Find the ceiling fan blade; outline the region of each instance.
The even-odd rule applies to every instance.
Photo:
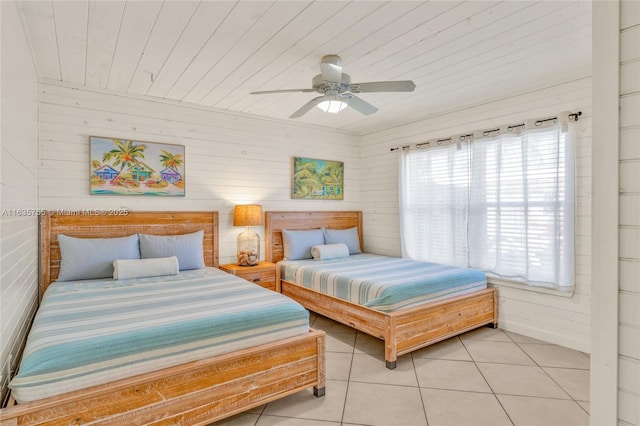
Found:
[[[368,116],[378,111],[378,108],[371,104],[356,96],[352,95],[348,98],[347,102],[350,107],[363,114]]]
[[[281,93],[302,92],[315,92],[315,89],[283,89],[281,90],[261,91],[250,92],[250,94],[264,94]]]
[[[324,97],[325,96],[320,96],[315,98],[308,102],[299,109],[292,114],[289,118],[298,118],[302,116],[309,111],[319,103]]]
[[[339,83],[341,82],[342,74],[341,58],[336,55],[325,55],[320,63],[321,73],[323,80],[328,82]]]
[[[353,93],[380,92],[410,92],[414,90],[416,86],[410,79],[405,81],[387,81],[375,82],[355,83],[349,84],[349,91]]]

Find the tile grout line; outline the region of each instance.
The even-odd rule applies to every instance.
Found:
[[[583,411],[590,416],[590,414],[571,394],[546,371],[545,367],[539,364],[526,350],[521,344],[544,345],[553,346],[557,346],[557,345],[545,342],[539,343],[532,342],[528,343],[523,342],[519,342],[507,333],[505,333],[509,339],[533,361],[535,365],[539,367],[549,379],[559,387],[569,398],[568,400],[572,401]],[[555,398],[547,397],[543,397],[531,396],[535,398],[547,399],[562,400],[566,401],[568,399]],[[578,370],[585,370],[574,367],[572,368],[567,368],[565,369]],[[562,367],[547,367],[550,368],[564,368]],[[591,369],[587,369],[588,372]],[[589,401],[583,401],[586,402],[591,402]],[[582,353],[581,351],[578,352]]]
[[[511,424],[515,426],[515,423],[506,409],[500,400],[492,387],[485,376],[482,372],[478,365],[478,364],[468,349],[463,339],[457,336],[471,360],[473,361],[474,365],[491,391],[493,396],[511,423]],[[511,339],[511,337],[507,335],[508,338]],[[504,331],[502,331],[505,335]]]
[[[356,331],[352,349],[351,356],[351,360],[349,368],[349,374],[348,374],[346,387],[341,416],[340,424],[342,425],[344,422],[344,417],[346,412],[347,400],[349,392],[351,381],[351,376],[353,369],[353,364],[355,360],[355,351],[357,343],[359,331]]]
[[[422,389],[420,385],[420,381],[418,376],[416,367],[413,355],[413,353],[409,353],[414,374],[418,388],[418,390],[423,409],[423,412],[425,417],[426,425],[429,426],[429,415],[428,415],[426,406],[425,401],[425,397],[423,396]]]
[[[520,344],[520,343],[514,340],[514,343],[524,352],[529,356],[551,381],[557,385],[569,398],[569,400],[573,401],[580,409],[590,416],[590,413],[580,404],[578,402],[569,392],[548,373],[544,366],[537,363]],[[577,370],[588,371],[590,370],[581,369],[573,367],[575,368],[566,368],[564,369]],[[565,368],[563,367],[546,367],[549,368]],[[557,399],[555,398],[548,398],[551,399]],[[583,401],[586,402],[591,402],[589,401]]]
[[[535,363],[535,365],[539,367],[550,380],[554,383],[568,396],[570,400],[574,401],[578,405],[576,401],[573,398],[557,381],[552,378],[542,365],[541,365],[534,359],[530,355],[518,342],[514,341],[514,342],[518,347],[521,350]]]

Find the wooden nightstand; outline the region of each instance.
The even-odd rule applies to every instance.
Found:
[[[258,265],[252,266],[242,266],[235,264],[230,264],[220,265],[219,268],[224,271],[232,274],[271,290],[276,291],[276,277],[275,279],[276,265],[270,262],[262,261]]]

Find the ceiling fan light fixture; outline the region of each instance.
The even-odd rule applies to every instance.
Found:
[[[348,106],[346,101],[341,98],[337,97],[329,99],[321,101],[316,106],[321,109],[323,112],[336,114]]]
[[[325,55],[320,63],[321,73],[312,77],[312,89],[286,89],[250,92],[254,94],[285,93],[296,92],[316,92],[322,94],[307,102],[293,113],[288,118],[299,118],[311,110],[316,106],[326,113],[337,114],[348,106],[352,109],[366,116],[372,115],[379,109],[353,93],[384,92],[412,92],[416,86],[412,80],[394,81],[385,81],[352,83],[350,76],[342,71],[341,58],[337,55]]]

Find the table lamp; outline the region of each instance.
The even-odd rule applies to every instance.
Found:
[[[245,266],[251,266],[258,265],[260,261],[260,239],[259,235],[251,230],[250,226],[259,226],[263,225],[262,205],[249,204],[251,205],[235,205],[233,226],[247,226],[246,230],[239,234],[237,238],[237,249],[238,265]]]

